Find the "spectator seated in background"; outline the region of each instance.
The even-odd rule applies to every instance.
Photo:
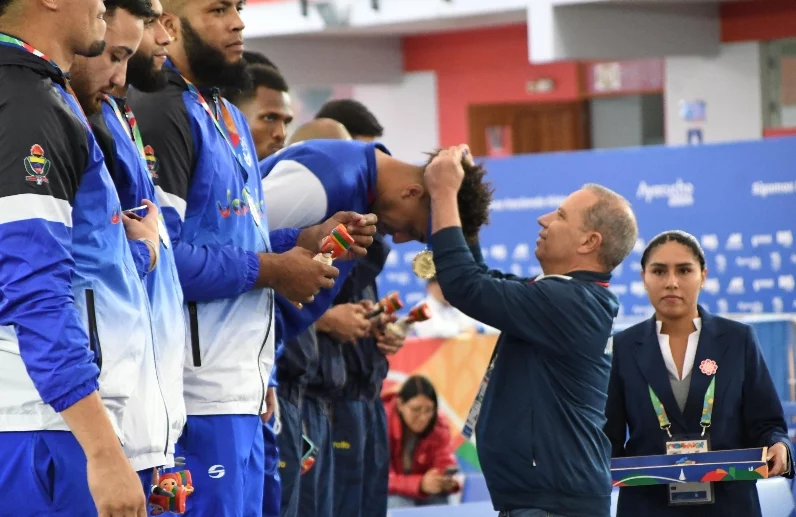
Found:
[[[450,430],[446,419],[438,413],[437,394],[431,382],[425,376],[410,376],[397,394],[384,395],[388,424],[390,457],[389,496],[389,508],[447,504],[449,495],[462,489],[457,474],[456,461],[452,451]]]
[[[497,330],[481,323],[463,313],[451,305],[445,298],[436,278],[431,278],[427,283],[426,287],[427,295],[425,299],[433,318],[413,325],[412,333],[417,337],[444,338],[455,337],[464,333],[486,332],[498,334]]]

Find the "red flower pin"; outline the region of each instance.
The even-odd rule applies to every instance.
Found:
[[[706,375],[711,376],[715,374],[717,370],[717,364],[715,361],[708,359],[702,361],[699,368],[702,373]]]

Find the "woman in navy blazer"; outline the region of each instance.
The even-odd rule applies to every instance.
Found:
[[[711,424],[708,429],[711,451],[768,446],[769,475],[793,475],[792,452],[780,401],[752,330],[748,325],[710,314],[696,303],[706,277],[705,256],[697,240],[686,232],[670,231],[658,236],[650,242],[642,256],[642,277],[656,315],[619,333],[613,339],[613,366],[609,384],[605,431],[611,442],[613,457],[661,455],[666,453],[665,442],[672,440],[661,424],[669,421],[671,435],[702,434],[703,400],[712,380],[716,380]],[[762,515],[754,481],[713,483],[714,504],[669,506],[669,485],[621,487],[616,517],[729,517],[756,517]],[[650,387],[663,405],[667,419],[660,420],[651,400]]]

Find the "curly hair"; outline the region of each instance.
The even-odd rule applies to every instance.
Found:
[[[486,170],[483,165],[470,161],[469,157],[464,157],[461,163],[465,173],[457,198],[463,232],[466,239],[470,242],[477,237],[481,227],[489,222],[489,212],[494,190],[490,182],[485,181]],[[429,158],[424,168],[438,155],[441,149],[429,154]]]

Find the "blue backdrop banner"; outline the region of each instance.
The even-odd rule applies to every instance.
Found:
[[[670,148],[660,147],[532,155],[486,160],[489,178],[496,190],[491,210],[491,224],[483,229],[481,237],[482,248],[490,266],[526,276],[542,273],[533,253],[539,230],[538,217],[555,209],[566,196],[587,183],[599,183],[618,192],[631,202],[639,222],[640,237],[633,252],[615,271],[611,286],[622,302],[622,316],[638,318],[652,313],[640,276],[640,258],[646,242],[664,230],[681,229],[693,234],[700,240],[708,259],[708,279],[700,300],[711,312],[728,313],[796,312],[796,250],[793,243],[796,230],[796,137],[755,142]],[[380,293],[398,290],[408,306],[423,299],[425,282],[416,278],[411,271],[411,260],[421,247],[414,245],[396,245],[380,278]]]

